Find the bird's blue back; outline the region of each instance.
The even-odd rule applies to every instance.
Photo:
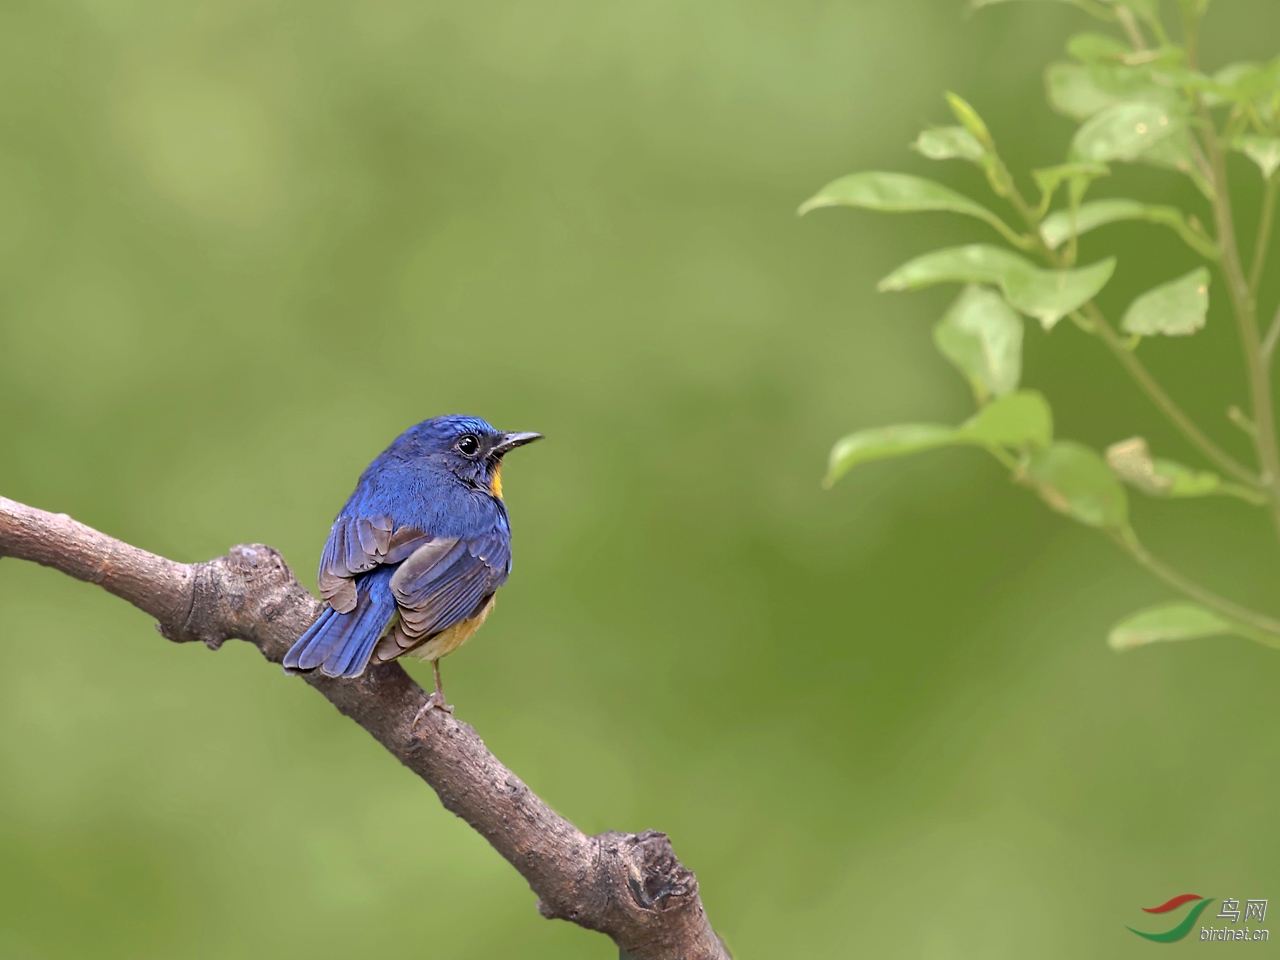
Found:
[[[408,432],[374,460],[361,476],[354,491],[338,515],[340,519],[386,515],[392,517],[398,526],[414,527],[436,537],[473,537],[490,533],[509,538],[510,528],[507,510],[502,500],[467,485],[441,464],[406,455],[401,443],[408,437]]]
[[[321,562],[321,589],[331,606],[285,656],[285,670],[300,672],[316,669],[333,676],[358,676],[371,659],[391,659],[471,617],[482,617],[493,594],[510,573],[510,524],[500,487],[501,460],[506,451],[539,436],[535,434],[505,434],[476,417],[448,416],[425,421],[404,432],[367,467],[336,519]],[[393,632],[399,646],[384,639]]]

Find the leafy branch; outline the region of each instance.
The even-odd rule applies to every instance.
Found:
[[[1012,481],[1035,491],[1051,508],[1108,535],[1131,559],[1188,599],[1138,612],[1114,627],[1110,641],[1117,650],[1155,641],[1233,633],[1280,649],[1280,621],[1221,596],[1167,565],[1144,546],[1129,521],[1128,489],[1162,500],[1225,495],[1267,511],[1280,537],[1280,444],[1277,439],[1269,370],[1280,336],[1280,306],[1264,338],[1259,322],[1257,297],[1266,267],[1280,185],[1280,56],[1266,64],[1235,63],[1208,75],[1198,67],[1199,29],[1210,0],[1179,0],[1181,39],[1173,41],[1158,0],[1062,0],[1115,27],[1120,34],[1081,33],[1068,40],[1069,61],[1051,64],[1045,73],[1049,106],[1079,124],[1062,164],[1030,172],[1040,197],[1030,200],[999,154],[995,138],[977,111],[954,92],[946,95],[955,124],[924,129],[912,147],[927,159],[967,161],[982,170],[992,193],[1017,217],[1013,224],[987,205],[926,178],[887,172],[859,172],[834,180],[801,206],[799,213],[836,206],[891,212],[952,212],[984,222],[1007,246],[978,243],[927,252],[896,269],[878,285],[882,291],[911,291],[943,282],[965,285],[933,331],[938,350],[968,379],[978,411],[960,426],[906,424],[860,431],[840,439],[831,452],[827,486],[858,464],[944,446],[971,446],[987,450],[1008,470]],[[1036,320],[1047,335],[1065,318],[1101,342],[1166,418],[1203,456],[1216,473],[1154,456],[1142,436],[1117,441],[1103,453],[1054,435],[1051,408],[1042,395],[1020,388],[1024,317]],[[1248,416],[1233,407],[1229,415],[1250,437],[1257,466],[1246,465],[1224,450],[1161,385],[1137,354],[1145,337],[1193,335],[1206,325],[1214,269],[1225,285],[1242,348],[1250,406]],[[1079,236],[1126,220],[1166,227],[1204,262],[1136,298],[1114,327],[1095,301],[1119,266],[1116,256],[1079,265]],[[1124,197],[1085,199],[1117,162],[1175,171],[1190,181],[1210,208],[1212,230],[1181,208]],[[1249,157],[1262,173],[1263,207],[1247,270],[1238,243],[1227,161],[1230,151]],[[975,9],[1008,0],[971,0]]]

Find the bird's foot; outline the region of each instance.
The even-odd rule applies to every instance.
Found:
[[[455,709],[446,702],[442,692],[437,691],[430,694],[422,708],[417,713],[411,726],[411,730],[416,730],[420,723],[432,709],[438,709],[452,715]]]

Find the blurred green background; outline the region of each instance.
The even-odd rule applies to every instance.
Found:
[[[514,575],[482,636],[443,665],[451,701],[508,765],[584,830],[662,828],[698,875],[711,918],[740,958],[1128,957],[1151,947],[1123,929],[1177,893],[1279,899],[1280,655],[1230,639],[1111,654],[1102,640],[1112,620],[1168,594],[1097,536],[1050,513],[978,452],[950,451],[861,469],[829,493],[818,487],[830,442],[849,429],[899,420],[960,420],[971,408],[966,385],[934,354],[929,329],[954,291],[878,297],[874,281],[924,248],[990,236],[968,222],[826,211],[797,221],[794,207],[826,181],[857,168],[906,169],[979,191],[973,171],[932,165],[904,149],[923,123],[945,121],[944,87],[973,101],[1019,169],[1059,161],[1073,126],[1043,107],[1041,70],[1086,18],[1058,4],[1009,5],[966,19],[955,0],[766,3],[761,0],[557,0],[548,2],[10,0],[0,5],[0,491],[181,560],[206,559],[242,541],[274,543],[309,585],[331,519],[367,461],[412,421],[462,411],[550,438],[512,458],[504,477],[516,531]],[[613,957],[603,937],[539,918],[525,883],[425,788],[319,697],[236,642],[217,652],[162,642],[144,616],[98,591],[41,568],[4,560],[0,581],[0,957]],[[1025,383],[1050,395],[1062,434],[1099,445],[1142,431],[1165,454],[1198,463],[1096,344],[1065,323],[1048,338],[1029,326]],[[1213,586],[1274,613],[1278,550],[1261,515],[1238,503],[1135,504],[1136,522],[1153,548]],[[1170,388],[1240,456],[1248,451],[1222,412],[1245,398],[1230,320],[1217,304],[1202,336],[1142,347]],[[1083,256],[1121,244],[1121,272],[1102,297],[1109,311],[1190,264],[1175,238],[1139,224],[1089,236]],[[1273,0],[1220,0],[1207,25],[1205,65],[1274,55],[1280,12]],[[1204,212],[1173,175],[1119,170],[1098,194],[1134,191]],[[1257,174],[1236,166],[1246,229],[1256,220]]]

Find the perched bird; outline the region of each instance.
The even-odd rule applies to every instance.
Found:
[[[432,663],[436,688],[423,711],[436,707],[450,711],[442,690],[438,660],[461,646],[475,633],[492,609],[496,590],[505,583],[511,570],[510,523],[502,496],[501,467],[505,453],[542,437],[539,433],[502,433],[480,418],[452,415],[427,420],[407,430],[368,466],[334,523],[320,561],[318,583],[328,607],[286,654],[283,666],[288,673],[318,672],[331,677],[358,677],[368,666],[409,654]]]

